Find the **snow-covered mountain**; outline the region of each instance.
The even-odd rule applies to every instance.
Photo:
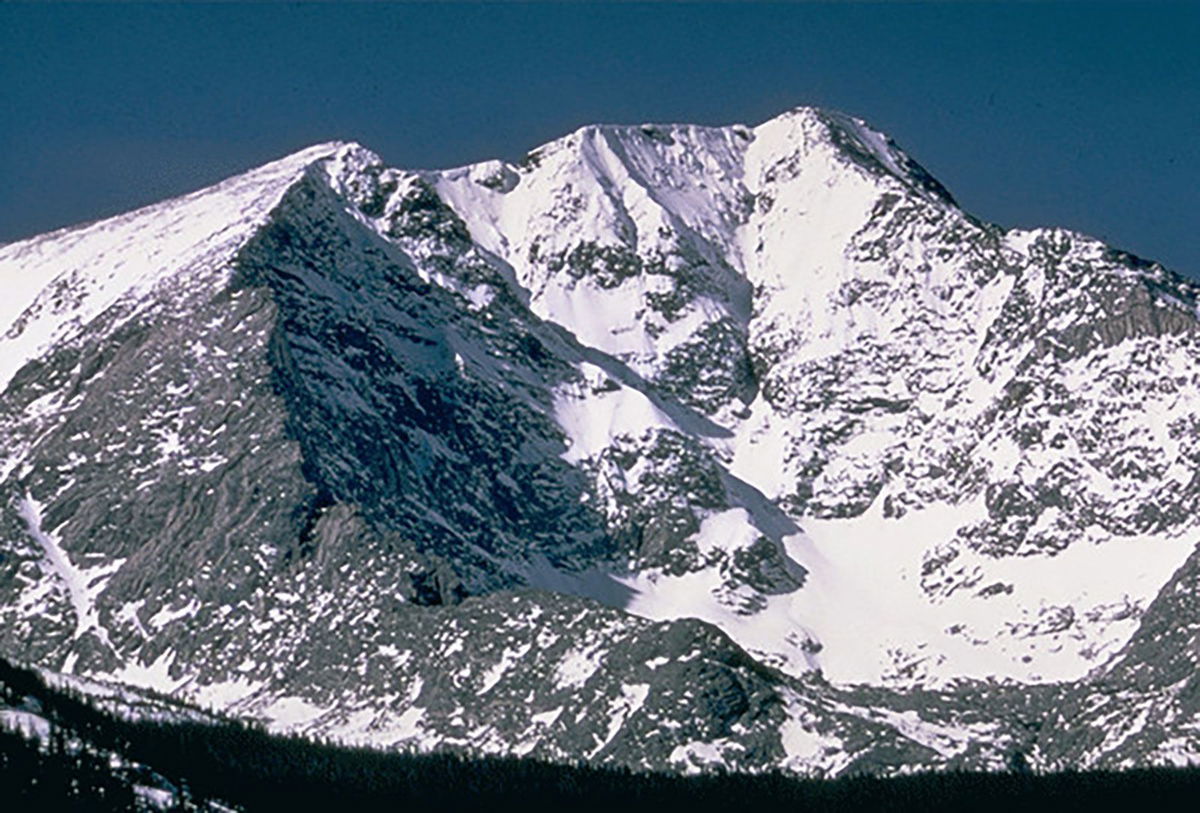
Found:
[[[494,161],[447,171],[398,171],[356,144],[323,144],[199,192],[105,221],[0,246],[0,652],[59,671],[145,686],[279,727],[365,742],[683,769],[780,767],[814,773],[935,767],[1002,767],[1015,757],[1046,768],[1200,760],[1196,585],[1200,448],[1199,287],[1160,267],[1066,230],[1004,230],[963,213],[948,192],[888,138],[849,116],[802,107],[756,127],[590,126],[535,150],[516,166]]]

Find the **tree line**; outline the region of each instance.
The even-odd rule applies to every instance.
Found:
[[[36,673],[0,660],[0,697],[11,704],[33,696],[53,726],[49,743],[33,744],[10,732],[0,737],[0,801],[15,788],[42,809],[134,809],[138,803],[128,786],[134,779],[114,773],[103,754],[110,750],[145,766],[176,789],[179,809],[192,809],[212,798],[248,811],[464,809],[513,810],[602,810],[618,813],[681,806],[690,813],[713,810],[884,811],[895,813],[960,810],[1029,813],[1086,805],[1145,804],[1191,806],[1200,791],[1200,770],[1161,768],[1116,772],[1072,772],[1041,775],[1017,770],[1004,773],[943,772],[890,777],[853,776],[830,780],[806,779],[780,773],[684,776],[509,758],[473,758],[460,753],[405,754],[266,732],[261,726],[236,720],[196,722],[155,719],[130,720],[97,708],[76,693],[48,686]]]

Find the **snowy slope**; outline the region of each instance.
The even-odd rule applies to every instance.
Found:
[[[318,145],[219,184],[213,188],[77,228],[65,229],[0,247],[0,277],[6,293],[0,308],[0,386],[4,387],[19,368],[80,329],[117,302],[142,298],[164,279],[186,268],[195,276],[225,272],[236,249],[261,223],[302,168],[338,150],[340,143]]]

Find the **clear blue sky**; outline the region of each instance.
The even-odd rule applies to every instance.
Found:
[[[1005,225],[1064,225],[1195,275],[1200,269],[1200,3],[920,4],[730,4],[332,5],[0,5],[0,242],[117,212],[207,184],[311,143],[338,138],[361,141],[396,166],[436,168],[499,156],[511,158],[587,122],[673,121],[756,123],[797,104],[816,104],[858,114],[887,132],[945,183],[970,212]]]

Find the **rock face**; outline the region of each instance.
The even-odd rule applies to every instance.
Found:
[[[0,653],[54,670],[150,687],[276,726],[388,746],[449,747],[653,768],[885,772],[919,767],[1112,766],[1200,760],[1196,592],[1200,441],[1197,287],[1158,266],[1065,230],[1005,231],[964,214],[946,190],[885,136],[844,115],[801,107],[756,127],[590,126],[532,152],[518,165],[491,162],[440,172],[401,172],[355,144],[320,145],[203,191],[102,222],[0,246]]]

